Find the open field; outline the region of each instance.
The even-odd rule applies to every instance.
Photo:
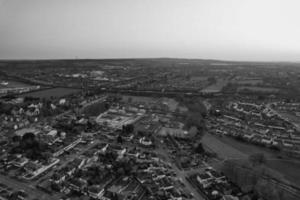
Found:
[[[203,143],[218,154],[220,158],[229,159],[239,159],[243,160],[248,159],[248,156],[254,153],[264,153],[267,160],[266,165],[267,167],[280,173],[285,179],[298,186],[300,186],[300,162],[296,160],[287,160],[281,159],[283,160],[277,158],[277,153],[267,149],[249,144],[238,141],[233,139],[234,138],[229,138],[225,137],[221,138],[208,134],[207,134],[202,138]]]
[[[29,97],[43,98],[50,99],[52,97],[56,97],[58,98],[72,94],[80,91],[80,89],[64,88],[50,88],[52,89],[48,89],[37,91],[31,92],[19,95],[22,97],[28,96]]]
[[[165,98],[167,97],[161,98],[147,97],[137,96],[124,95],[123,94],[122,99],[124,102],[138,103],[153,104],[162,104],[166,105],[169,109],[170,111],[175,112],[176,110],[177,109],[182,112],[188,111],[186,110],[188,109],[184,106],[180,105],[180,103],[174,99],[172,98]]]
[[[0,79],[0,89],[5,88],[17,88],[30,86],[30,85],[25,83],[16,81],[4,80]]]
[[[157,98],[150,97],[136,96],[126,95],[122,95],[122,100],[126,102],[138,103],[142,102],[143,103],[150,103],[157,102]]]
[[[261,87],[249,86],[241,86],[240,88],[239,86],[237,90],[240,91],[245,90],[249,90],[253,92],[271,92],[269,93],[273,92],[277,92],[280,90],[276,88],[273,88]]]
[[[170,111],[174,112],[178,109],[179,111],[184,112],[188,111],[187,107],[180,105],[180,103],[174,99],[170,98],[163,98],[162,101],[163,104],[167,105]]]
[[[106,111],[107,109],[104,102],[100,101],[101,102],[97,102],[85,107],[82,111],[82,113],[86,115],[87,116],[97,116]]]
[[[257,153],[264,153],[264,155],[268,158],[273,158],[271,159],[277,158],[277,152],[275,152],[269,149],[262,147],[250,144],[245,143],[247,142],[242,142],[229,137],[218,137],[217,139],[222,142],[245,154],[249,155]],[[213,137],[215,137],[214,135]]]
[[[300,186],[300,162],[291,162],[284,160],[268,160],[267,162],[267,166],[272,169],[277,171],[281,173],[285,178],[298,186]]]
[[[207,81],[208,77],[204,76],[193,76],[189,79],[192,81]]]
[[[246,79],[244,80],[237,80],[236,83],[242,85],[253,85],[262,84],[263,82],[263,80],[259,79]]]
[[[228,84],[228,80],[226,79],[217,79],[217,82],[214,84],[210,85],[205,88],[201,90],[201,92],[206,93],[216,93],[221,92],[221,91],[223,88],[224,87]]]
[[[237,149],[221,141],[217,138],[214,136],[209,134],[205,134],[205,135],[202,139],[203,144],[208,148],[213,151],[217,153],[220,158],[229,159],[246,159],[248,158],[248,154],[244,153]]]

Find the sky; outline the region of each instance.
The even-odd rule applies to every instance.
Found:
[[[259,61],[300,61],[300,0],[295,0],[0,0],[0,59],[41,59],[106,58],[149,58],[160,57],[213,59]]]

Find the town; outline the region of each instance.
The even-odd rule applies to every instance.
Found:
[[[41,200],[61,199],[138,200],[154,199],[163,200],[259,200],[287,199],[296,200],[300,198],[300,160],[300,67],[292,63],[268,63],[228,62],[209,60],[170,59],[127,59],[123,60],[68,60],[46,61],[0,61],[0,68],[0,199]]]

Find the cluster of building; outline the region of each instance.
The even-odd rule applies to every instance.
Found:
[[[215,200],[247,200],[252,198],[247,194],[243,193],[241,189],[236,185],[229,181],[229,179],[221,173],[217,172],[217,171],[210,167],[203,172],[201,173],[195,173],[191,175],[188,177],[188,181],[195,186],[200,193],[206,198],[204,199]]]
[[[66,166],[55,171],[50,180],[47,180],[39,185],[39,188],[50,193],[54,191],[59,191],[67,196],[73,193],[80,193],[81,198],[89,197],[95,199],[107,200],[120,199],[126,199],[130,200],[139,199],[182,199],[190,195],[184,188],[176,177],[169,164],[160,159],[156,153],[150,152],[142,148],[131,147],[125,147],[121,145],[101,143],[97,143],[95,146],[89,149],[79,158],[77,158],[67,164]]]
[[[241,102],[237,101],[235,102],[231,102],[220,112],[222,113],[219,117],[210,119],[209,122],[210,129],[212,133],[220,135],[227,135],[252,143],[280,150],[284,150],[291,153],[291,152],[296,155],[299,150],[300,140],[300,135],[296,127],[286,118],[281,115],[273,108],[275,106],[271,103],[258,104],[254,102]]]
[[[0,82],[0,96],[9,94],[14,93],[22,93],[31,91],[40,89],[40,86],[38,85],[27,85],[23,84],[16,86],[9,84],[11,83],[7,81],[4,81]]]
[[[28,126],[33,123],[40,121],[43,117],[56,114],[61,113],[70,108],[70,106],[67,100],[63,98],[61,99],[43,101],[39,99],[31,99],[20,97],[11,97],[13,98],[8,97],[0,101],[2,108],[4,112],[0,114],[0,118],[2,122],[0,126],[0,130],[16,130],[21,129]]]
[[[67,109],[65,113],[58,112],[46,119],[42,114],[44,107],[44,103],[37,99],[27,99],[30,103],[20,99],[10,100],[9,104],[14,106],[11,113],[3,114],[2,117],[13,117],[15,122],[15,118],[39,118],[22,126],[14,127],[4,127],[8,132],[2,136],[6,143],[1,149],[1,155],[0,171],[9,177],[13,177],[14,181],[26,182],[32,187],[36,187],[50,196],[56,192],[58,196],[70,198],[74,197],[109,200],[118,198],[123,199],[188,199],[192,198],[190,192],[178,178],[172,167],[171,163],[162,158],[160,153],[156,153],[156,149],[160,149],[160,145],[166,146],[169,141],[179,150],[181,145],[185,151],[180,154],[186,158],[195,159],[195,163],[189,165],[196,167],[201,165],[203,159],[192,153],[194,148],[188,148],[191,144],[190,139],[196,136],[198,130],[194,127],[186,131],[181,118],[176,116],[178,112],[171,109],[167,101],[160,101],[153,110],[153,103],[139,102],[128,103],[110,98],[104,98],[100,95],[96,97],[92,96],[83,101],[77,100],[79,109]],[[110,108],[97,116],[87,116],[83,111],[88,105],[103,101],[110,104]],[[68,108],[69,98],[63,99],[52,99],[49,108],[54,110],[60,107]],[[167,154],[172,152],[168,150]]]
[[[131,107],[129,109],[125,109],[124,107],[122,108],[111,108],[107,111],[101,114],[96,118],[96,122],[99,124],[107,126],[111,128],[120,129],[124,126],[135,122],[141,118],[145,113],[145,110],[141,109],[135,109]]]

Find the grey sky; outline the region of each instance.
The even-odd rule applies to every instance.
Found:
[[[295,0],[0,0],[0,59],[61,58],[107,58],[142,57],[214,58],[218,59],[241,60],[263,60],[300,61],[300,0]]]

